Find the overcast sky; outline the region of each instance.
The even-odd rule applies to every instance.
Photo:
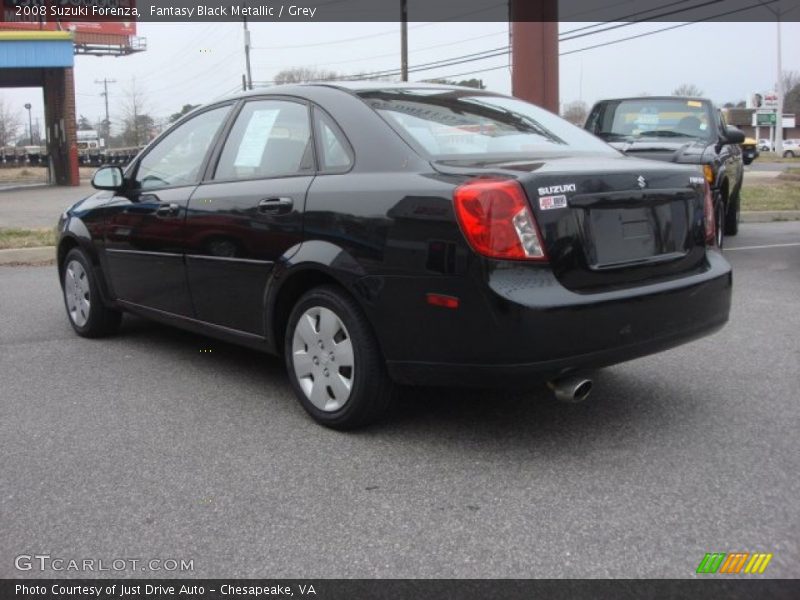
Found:
[[[772,89],[776,78],[776,23],[696,23],[650,36],[560,57],[560,91],[562,104],[581,98],[589,104],[601,98],[641,94],[668,94],[681,83],[692,83],[718,103],[741,100],[753,92]],[[120,112],[116,105],[133,82],[146,95],[148,112],[159,119],[179,110],[184,103],[204,103],[239,89],[244,66],[242,25],[235,23],[139,23],[139,35],[147,38],[148,51],[123,58],[76,57],[76,86],[78,113],[94,122],[103,117],[102,88],[94,82],[105,77],[118,81],[110,89],[112,123],[118,122]],[[399,24],[383,23],[251,23],[253,78],[257,81],[271,80],[280,69],[296,66],[319,67],[349,74],[399,68]],[[492,23],[409,23],[409,66],[505,46],[508,42],[508,24]],[[458,75],[457,79],[481,77],[489,89],[510,94],[510,69],[481,71],[508,64],[508,58],[503,56],[411,74],[412,80]],[[560,44],[561,53],[675,25],[671,23],[639,23]],[[783,70],[800,71],[800,22],[782,23]],[[33,103],[33,117],[43,118],[42,95],[39,89],[2,89],[0,95],[21,108],[27,101]],[[587,25],[583,23],[560,23],[561,32]]]

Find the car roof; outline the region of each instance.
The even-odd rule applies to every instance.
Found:
[[[634,100],[638,101],[651,100],[678,100],[706,102],[706,103],[713,104],[710,99],[699,97],[689,96],[660,95],[662,96],[637,96],[631,97],[611,98],[600,100],[596,103],[606,102],[625,101]]]
[[[379,90],[428,89],[433,90],[438,89],[442,90],[465,91],[488,95],[500,95],[490,91],[456,85],[422,82],[416,83],[373,80],[354,81],[327,81],[296,83],[267,86],[232,94],[216,101],[217,102],[235,99],[272,94],[293,95],[302,95],[304,90],[311,88],[327,87],[349,92],[355,92]]]

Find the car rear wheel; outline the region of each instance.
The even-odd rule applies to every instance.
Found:
[[[64,301],[70,323],[78,335],[89,338],[105,336],[116,332],[120,325],[123,316],[119,311],[109,308],[103,304],[95,277],[91,267],[91,262],[83,251],[77,248],[72,248],[65,257],[62,270],[63,276],[62,281]]]
[[[311,290],[301,297],[291,312],[286,330],[284,350],[287,369],[294,391],[304,409],[319,423],[328,427],[344,430],[365,426],[379,419],[388,409],[396,393],[395,387],[388,376],[383,358],[368,321],[352,298],[334,286],[321,286]]]
[[[788,150],[784,152],[783,157],[786,158],[794,158],[795,155],[793,151],[790,151]]]

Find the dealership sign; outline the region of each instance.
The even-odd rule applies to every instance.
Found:
[[[777,120],[777,114],[773,111],[760,111],[752,115],[752,127],[775,127]],[[796,125],[796,118],[795,114],[782,114],[782,128],[794,128]]]
[[[778,97],[777,93],[773,92],[767,92],[763,94],[763,102],[762,107],[767,108],[777,109],[778,105]]]
[[[777,93],[773,91],[768,91],[770,92],[756,93],[751,95],[748,108],[763,109],[770,109],[775,110],[778,106],[778,97]]]

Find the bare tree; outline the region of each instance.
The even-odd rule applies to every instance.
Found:
[[[578,100],[566,104],[563,110],[562,117],[571,123],[578,126],[582,127],[584,124],[588,115],[588,108],[585,102]]]
[[[703,91],[699,88],[693,84],[684,83],[676,88],[672,93],[673,96],[682,96],[699,97],[703,95]]]
[[[784,95],[783,102],[783,111],[786,113],[792,113],[796,114],[800,113],[800,74],[795,71],[784,71],[783,76],[783,91]]]
[[[784,71],[782,79],[783,86],[783,90],[784,94],[787,94],[797,86],[800,85],[800,74],[796,71]]]
[[[14,111],[4,98],[0,98],[0,147],[14,144],[22,126],[22,121],[19,111]]]
[[[342,78],[343,76],[337,72],[328,70],[304,67],[292,67],[281,71],[275,76],[274,83],[279,84],[297,83],[313,81],[333,80]]]
[[[141,86],[138,86],[134,77],[129,87],[124,92],[122,107],[122,119],[123,131],[121,136],[123,145],[138,146],[148,143],[150,130],[153,124],[153,118],[147,114],[148,108],[145,94]]]

